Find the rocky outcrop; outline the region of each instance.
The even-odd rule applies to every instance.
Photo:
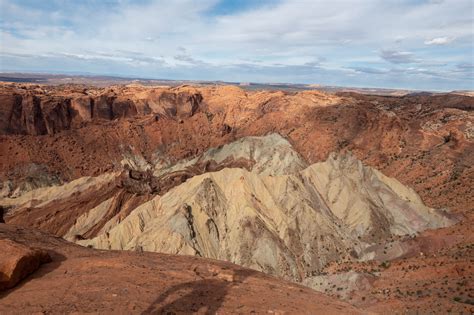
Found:
[[[71,106],[72,110],[76,113],[78,122],[90,122],[94,116],[94,102],[92,98],[89,96],[85,95],[83,96],[78,96],[71,99]]]
[[[198,110],[199,106],[203,99],[201,94],[190,94],[186,92],[163,92],[159,97],[158,101],[164,109],[166,113],[173,117],[184,118],[191,117]]]
[[[0,257],[0,290],[10,289],[39,268],[41,264],[52,261],[49,255],[46,251],[39,249],[34,249],[8,239],[0,239],[0,252],[2,253]]]
[[[21,107],[22,99],[21,95],[14,93],[5,93],[0,95],[0,134],[19,133],[21,130],[21,125],[19,119],[21,115]]]
[[[23,195],[0,199],[0,206],[11,208],[5,219],[10,224],[18,224],[27,223],[26,225],[38,228],[57,235],[62,235],[68,231],[78,217],[96,206],[106,200],[120,194],[120,190],[117,186],[117,173],[107,173],[97,177],[84,177],[60,186],[43,187],[26,192]],[[126,208],[124,204],[122,208]]]
[[[2,101],[3,110],[0,114],[1,130],[3,134],[27,134],[34,135],[53,134],[70,128],[74,117],[70,99],[58,96],[52,96],[36,95],[31,92],[26,94],[16,94],[9,98],[9,95],[0,95],[0,101]]]

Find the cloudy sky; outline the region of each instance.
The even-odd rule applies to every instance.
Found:
[[[0,71],[103,74],[149,78],[239,81],[244,82],[282,82],[350,86],[404,88],[434,90],[474,89],[474,0],[230,0],[0,0]]]

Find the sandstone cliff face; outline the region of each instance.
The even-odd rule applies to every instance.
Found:
[[[157,94],[152,92],[141,95],[123,95],[107,89],[98,94],[93,91],[88,95],[87,91],[70,95],[56,95],[40,90],[27,91],[10,87],[0,93],[0,102],[2,106],[0,113],[0,134],[19,134],[36,135],[53,134],[73,128],[77,128],[90,121],[100,119],[109,120],[133,117],[139,115],[158,113],[171,117],[184,118],[194,115],[198,109],[203,99],[199,93],[179,92],[162,90]]]

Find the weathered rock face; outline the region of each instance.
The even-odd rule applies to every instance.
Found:
[[[0,100],[5,107],[0,116],[2,134],[28,134],[33,135],[52,134],[70,128],[74,115],[71,107],[70,100],[62,97],[54,96],[44,96],[32,94],[25,94],[23,95],[17,94],[12,97],[5,95],[0,96]]]
[[[93,92],[90,96],[85,92],[68,95],[55,95],[47,94],[41,90],[26,91],[10,87],[8,91],[2,90],[0,96],[0,104],[2,104],[0,112],[0,134],[22,134],[35,135],[54,134],[61,131],[79,127],[94,119],[102,119],[109,120],[134,117],[138,115],[144,115],[155,113],[165,114],[169,117],[186,118],[193,116],[198,109],[203,99],[201,94],[196,93],[169,91],[163,90],[156,94],[151,91],[138,96],[118,94],[109,90],[105,90],[98,94]]]
[[[2,253],[0,257],[0,290],[8,289],[13,287],[22,280],[38,269],[40,265],[51,261],[51,258],[45,250],[37,249],[33,249],[8,239],[0,239],[0,252]]]
[[[102,95],[95,97],[91,99],[92,108],[91,113],[91,119],[101,119],[110,120],[130,117],[134,117],[138,114],[138,110],[136,106],[133,101],[126,97],[120,96],[115,95],[117,94],[112,94],[108,94]]]
[[[89,96],[79,96],[72,99],[71,100],[71,107],[72,109],[76,114],[78,116],[76,120],[80,122],[82,121],[87,122],[91,121],[94,115],[94,103],[93,99]]]
[[[170,116],[176,116],[180,118],[185,118],[190,117],[198,110],[199,106],[202,101],[202,96],[199,94],[190,94],[186,92],[181,92],[175,93],[171,92],[163,92],[159,98],[159,102]]]
[[[71,107],[70,99],[56,98],[41,98],[39,111],[40,110],[44,120],[47,134],[53,134],[63,130],[66,130],[70,128],[74,113],[72,112]]]
[[[0,108],[0,134],[19,133],[21,125],[19,120],[21,115],[21,106],[22,98],[20,95],[12,93],[6,93],[0,95],[0,104],[3,104]]]
[[[12,114],[12,119],[14,116],[14,123],[11,124],[17,127],[21,134],[22,133],[30,134],[34,135],[45,134],[47,131],[46,125],[40,105],[40,99],[32,95],[28,95],[22,99],[21,106],[19,110],[15,108],[13,112],[17,115]]]

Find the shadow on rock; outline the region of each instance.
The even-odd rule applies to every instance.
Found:
[[[214,278],[210,278],[194,281],[179,284],[172,287],[167,290],[156,299],[142,314],[187,314],[192,313],[215,314],[222,305],[229,290],[236,282],[242,282],[245,278],[255,273],[251,271],[241,270],[234,272],[232,279],[222,279],[218,276]]]

